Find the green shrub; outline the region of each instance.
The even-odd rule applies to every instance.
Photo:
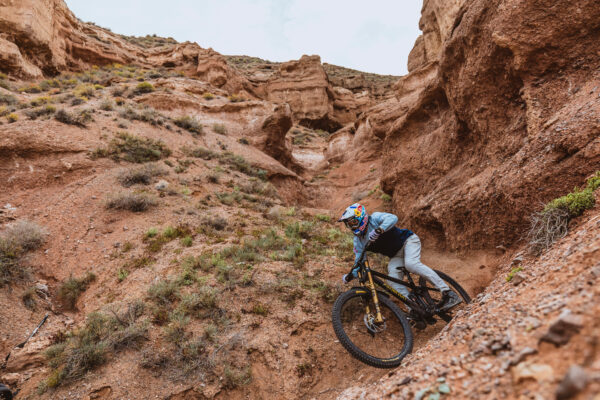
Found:
[[[234,169],[247,175],[259,177],[261,179],[266,180],[266,171],[256,168],[249,164],[247,160],[241,156],[234,154],[230,152],[226,152],[221,154],[218,161],[222,164],[229,165]]]
[[[203,127],[196,119],[189,116],[183,116],[174,120],[175,125],[192,133],[199,135],[203,133]]]
[[[191,236],[185,236],[185,237],[181,239],[181,242],[182,246],[187,247],[191,247],[193,243],[193,240]]]
[[[210,101],[211,100],[215,98],[215,97],[212,93],[208,92],[206,92],[201,96],[205,99]]]
[[[229,101],[233,103],[243,102],[246,100],[241,95],[235,94],[231,94],[233,95],[228,96]]]
[[[546,205],[542,211],[532,214],[530,218],[531,224],[528,234],[530,249],[534,252],[538,253],[548,248],[557,240],[565,236],[568,231],[568,224],[571,219],[580,216],[584,211],[593,207],[595,203],[594,191],[600,187],[600,171],[599,171],[586,181],[587,185],[584,189],[575,188],[573,192],[553,200]]]
[[[171,150],[161,141],[148,138],[143,138],[132,135],[126,132],[119,132],[111,141],[107,149],[97,149],[92,153],[92,157],[96,158],[103,157],[110,157],[116,161],[122,160],[135,163],[142,163],[150,161],[156,161],[167,157],[171,154]]]
[[[387,202],[385,203],[391,202],[392,198],[391,196],[385,193],[383,193],[380,198],[385,202]]]
[[[151,83],[147,82],[142,82],[138,84],[134,90],[135,95],[136,94],[144,94],[154,92],[155,90],[154,86]]]
[[[266,305],[259,303],[260,304],[256,304],[252,307],[251,312],[252,313],[257,315],[266,316],[269,314],[269,309]]]
[[[40,93],[43,91],[41,87],[39,85],[31,84],[31,85],[19,89],[19,91],[31,94]]]
[[[592,208],[595,202],[592,188],[580,189],[576,188],[573,192],[559,198],[555,199],[546,205],[543,212],[547,212],[553,209],[562,209],[568,211],[570,217],[573,218],[579,216],[587,209]]]
[[[18,115],[14,113],[9,113],[6,118],[9,123],[13,123],[18,121],[19,117]]]
[[[179,287],[176,281],[172,280],[162,280],[152,285],[148,290],[147,295],[149,299],[158,304],[169,304],[177,300],[179,293]]]
[[[89,273],[80,279],[71,277],[64,281],[60,287],[58,291],[58,298],[66,309],[71,310],[75,309],[76,303],[79,297],[88,287],[96,278],[95,274]]]
[[[120,282],[124,281],[128,276],[130,272],[123,268],[120,268],[117,272],[117,280]]]
[[[517,273],[523,270],[523,268],[519,266],[520,267],[513,268],[509,274],[507,275],[506,280],[508,282],[510,282]]]
[[[151,184],[152,178],[160,176],[166,175],[168,172],[156,164],[150,163],[139,167],[121,170],[117,175],[117,179],[120,184],[125,187],[129,187],[135,184],[141,184],[146,185]]]
[[[122,192],[111,196],[106,203],[106,209],[127,210],[137,212],[145,211],[151,207],[155,206],[157,202],[155,198],[143,193]]]

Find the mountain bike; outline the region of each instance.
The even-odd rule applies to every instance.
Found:
[[[436,324],[439,319],[448,323],[459,309],[471,301],[467,292],[453,279],[441,271],[434,270],[462,299],[462,303],[447,311],[440,310],[438,306],[442,296],[440,290],[419,275],[418,285],[404,266],[400,268],[406,281],[389,276],[371,269],[364,250],[350,272],[358,268],[358,285],[341,294],[333,304],[332,319],[334,331],[340,342],[351,355],[364,363],[377,368],[390,368],[397,367],[405,356],[412,351],[413,337],[411,322],[418,329],[423,329],[427,326]],[[407,287],[410,294],[407,298],[390,286],[386,281],[391,281]],[[391,300],[390,295],[398,299],[411,310],[408,317],[400,307]]]

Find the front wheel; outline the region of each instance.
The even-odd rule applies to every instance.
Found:
[[[412,351],[413,337],[409,322],[398,306],[382,293],[378,291],[378,296],[381,312],[384,319],[383,324],[375,324],[375,306],[370,291],[362,288],[354,288],[340,295],[336,300],[333,307],[332,316],[333,328],[340,342],[351,355],[364,363],[377,368],[390,368],[397,367],[405,356]]]

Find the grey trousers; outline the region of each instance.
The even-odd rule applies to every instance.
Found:
[[[432,269],[425,265],[420,261],[421,243],[417,235],[413,233],[407,240],[404,246],[395,256],[390,259],[388,266],[388,275],[402,280],[404,273],[397,269],[403,266],[410,272],[423,277],[436,287],[442,291],[449,290],[448,285]],[[406,297],[410,294],[408,290],[405,286],[389,281],[388,281],[391,287]]]

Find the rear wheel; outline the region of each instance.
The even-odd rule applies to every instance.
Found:
[[[454,291],[460,296],[463,302],[449,310],[439,314],[447,323],[456,312],[465,307],[465,305],[471,302],[471,299],[465,289],[457,282],[449,276],[441,271],[435,270],[435,271],[447,284]],[[424,278],[420,276],[419,281],[420,287],[424,289],[421,297],[426,301],[429,306],[434,307],[440,302],[442,297],[441,293],[437,288]]]
[[[336,300],[333,307],[332,320],[334,330],[340,342],[352,356],[369,365],[380,368],[390,368],[398,366],[404,357],[412,351],[413,337],[409,322],[398,306],[382,293],[378,291],[378,297],[384,323],[378,325],[375,321],[375,307],[371,294],[367,289],[355,288],[340,295]],[[370,311],[366,312],[367,305]]]

